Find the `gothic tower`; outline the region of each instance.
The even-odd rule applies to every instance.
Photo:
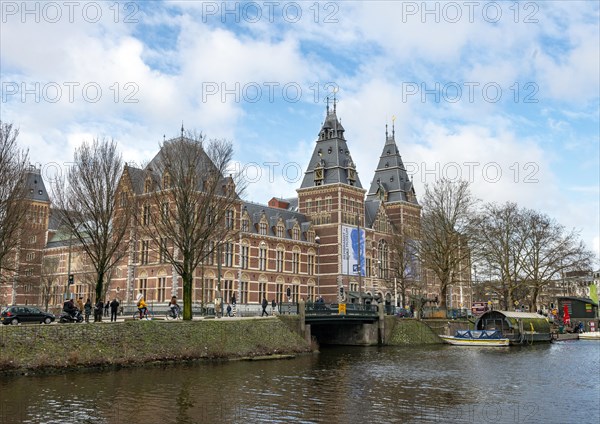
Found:
[[[299,212],[307,216],[314,226],[319,244],[318,258],[319,278],[317,294],[322,296],[328,301],[336,301],[342,286],[346,291],[358,287],[360,263],[364,261],[364,198],[366,190],[362,186],[346,141],[343,127],[336,114],[336,99],[331,110],[327,101],[326,117],[319,134],[301,186],[297,191]],[[357,251],[362,251],[362,261],[359,254],[356,258]],[[362,230],[362,238],[357,236]]]

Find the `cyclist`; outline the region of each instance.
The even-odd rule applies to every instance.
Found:
[[[177,300],[176,296],[172,296],[171,300],[169,304],[170,311],[173,318],[177,318],[179,313],[181,309],[177,302]]]
[[[142,319],[145,315],[147,318],[147,305],[144,299],[144,297],[142,297],[138,300],[137,307],[140,315],[140,319]]]

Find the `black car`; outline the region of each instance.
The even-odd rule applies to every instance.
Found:
[[[6,325],[11,324],[15,325],[21,323],[42,323],[49,324],[55,320],[55,315],[42,311],[36,307],[26,306],[8,306],[0,315],[0,322]]]

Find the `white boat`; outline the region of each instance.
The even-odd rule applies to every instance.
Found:
[[[579,333],[579,339],[586,340],[600,340],[600,332],[582,332],[584,333]]]
[[[447,343],[458,346],[483,346],[496,347],[509,346],[509,338],[503,338],[501,332],[497,330],[457,330],[454,336],[439,336]]]

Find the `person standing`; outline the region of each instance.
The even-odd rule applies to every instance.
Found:
[[[228,304],[226,310],[226,315],[229,317],[233,316],[231,315],[232,309],[230,304]]]
[[[267,302],[266,298],[263,298],[262,303],[262,310],[261,317],[265,315],[268,316],[270,316],[269,315],[266,309],[267,309],[268,305],[268,300]]]
[[[77,304],[80,311],[83,312],[84,310],[84,308],[83,297],[80,296],[77,300]]]
[[[273,299],[271,303],[272,310],[272,314],[274,317],[276,308],[277,305],[275,299]]]
[[[95,306],[94,313],[94,322],[101,322],[103,313],[104,306],[103,302],[99,299],[96,304]]]
[[[116,298],[110,302],[111,320],[111,322],[116,322],[117,320],[117,315],[118,309],[120,304]]]
[[[87,323],[89,323],[89,316],[91,315],[92,307],[91,300],[89,297],[84,305],[85,319],[86,324]]]
[[[104,306],[104,316],[107,317],[108,317],[109,313],[109,309],[110,303],[108,299],[106,299]]]

